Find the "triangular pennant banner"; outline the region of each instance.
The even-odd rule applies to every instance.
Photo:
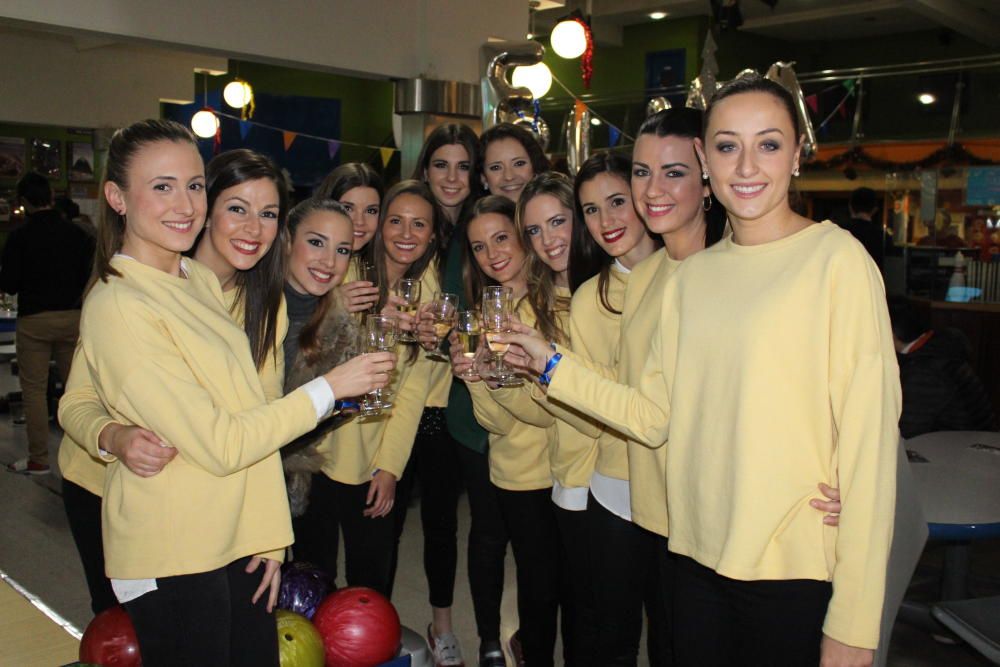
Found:
[[[395,151],[395,148],[381,147],[380,152],[383,168],[387,167]]]
[[[245,140],[253,124],[248,121],[239,121],[239,128],[241,139]]]
[[[814,94],[805,97],[805,101],[813,113],[818,113],[818,96]]]
[[[614,147],[617,143],[620,137],[621,133],[619,129],[609,124],[608,127],[609,147]]]
[[[288,131],[283,131],[283,137],[284,147],[286,151],[288,150],[297,137],[296,133]]]
[[[340,142],[332,140],[328,142],[328,155],[331,160],[335,158],[339,150],[340,146]]]

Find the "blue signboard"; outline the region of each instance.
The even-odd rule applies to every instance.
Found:
[[[967,173],[966,204],[971,206],[994,205],[1000,204],[1000,167],[969,167]]]

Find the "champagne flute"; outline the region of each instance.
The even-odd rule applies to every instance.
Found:
[[[374,262],[361,260],[358,266],[359,270],[359,280],[371,282],[373,287],[378,287],[378,276],[377,269]],[[372,313],[377,303],[377,299],[368,306],[368,311]]]
[[[408,313],[415,316],[419,307],[421,292],[421,285],[419,279],[410,279],[402,278],[394,285],[394,291],[395,295],[401,297],[405,303],[399,307],[400,312]],[[404,332],[398,338],[399,342],[410,343],[416,343],[417,339],[413,336],[412,332]]]
[[[379,315],[367,315],[362,335],[365,352],[392,351],[396,346],[398,335],[397,321],[393,318]],[[383,395],[381,389],[376,389],[366,395],[361,403],[360,413],[365,416],[375,416],[392,407],[392,403]]]
[[[510,387],[519,386],[523,384],[504,364],[503,357],[509,348],[509,344],[495,341],[496,335],[510,332],[513,312],[513,294],[511,289],[498,286],[489,286],[484,289],[481,307],[483,320],[483,325],[489,349],[495,360],[496,366],[494,377],[500,386]]]
[[[456,327],[457,335],[463,350],[462,355],[468,359],[475,359],[479,350],[483,330],[480,316],[477,311],[468,310],[459,312]],[[458,376],[465,378],[474,378],[477,374],[474,364]]]
[[[437,341],[435,349],[428,353],[428,358],[446,361],[450,360],[442,346],[451,330],[456,324],[458,308],[458,295],[444,292],[436,292],[428,311],[432,318],[434,330]]]

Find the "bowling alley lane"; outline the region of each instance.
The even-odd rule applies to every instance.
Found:
[[[35,606],[20,592],[15,589],[7,579],[0,583],[0,665],[16,665],[20,667],[49,667],[71,663],[77,659],[79,642],[65,629]]]

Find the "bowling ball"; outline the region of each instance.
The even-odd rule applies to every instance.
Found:
[[[280,659],[280,667],[323,667],[325,658],[323,641],[319,633],[309,620],[300,614],[280,609],[275,611]]]
[[[401,634],[400,620],[395,608],[384,596],[372,589],[361,587],[349,587],[333,593],[321,604],[312,620],[323,639],[327,667],[375,667],[393,658],[399,649]]]
[[[131,620],[122,606],[116,606],[100,613],[92,620],[86,629],[80,643],[79,657],[80,663],[92,663],[108,667],[138,667],[142,664],[137,638]]]
[[[319,605],[335,588],[333,580],[321,569],[308,563],[300,562],[293,562],[283,565],[282,577],[277,607],[286,610],[301,614],[309,619],[313,617]]]

